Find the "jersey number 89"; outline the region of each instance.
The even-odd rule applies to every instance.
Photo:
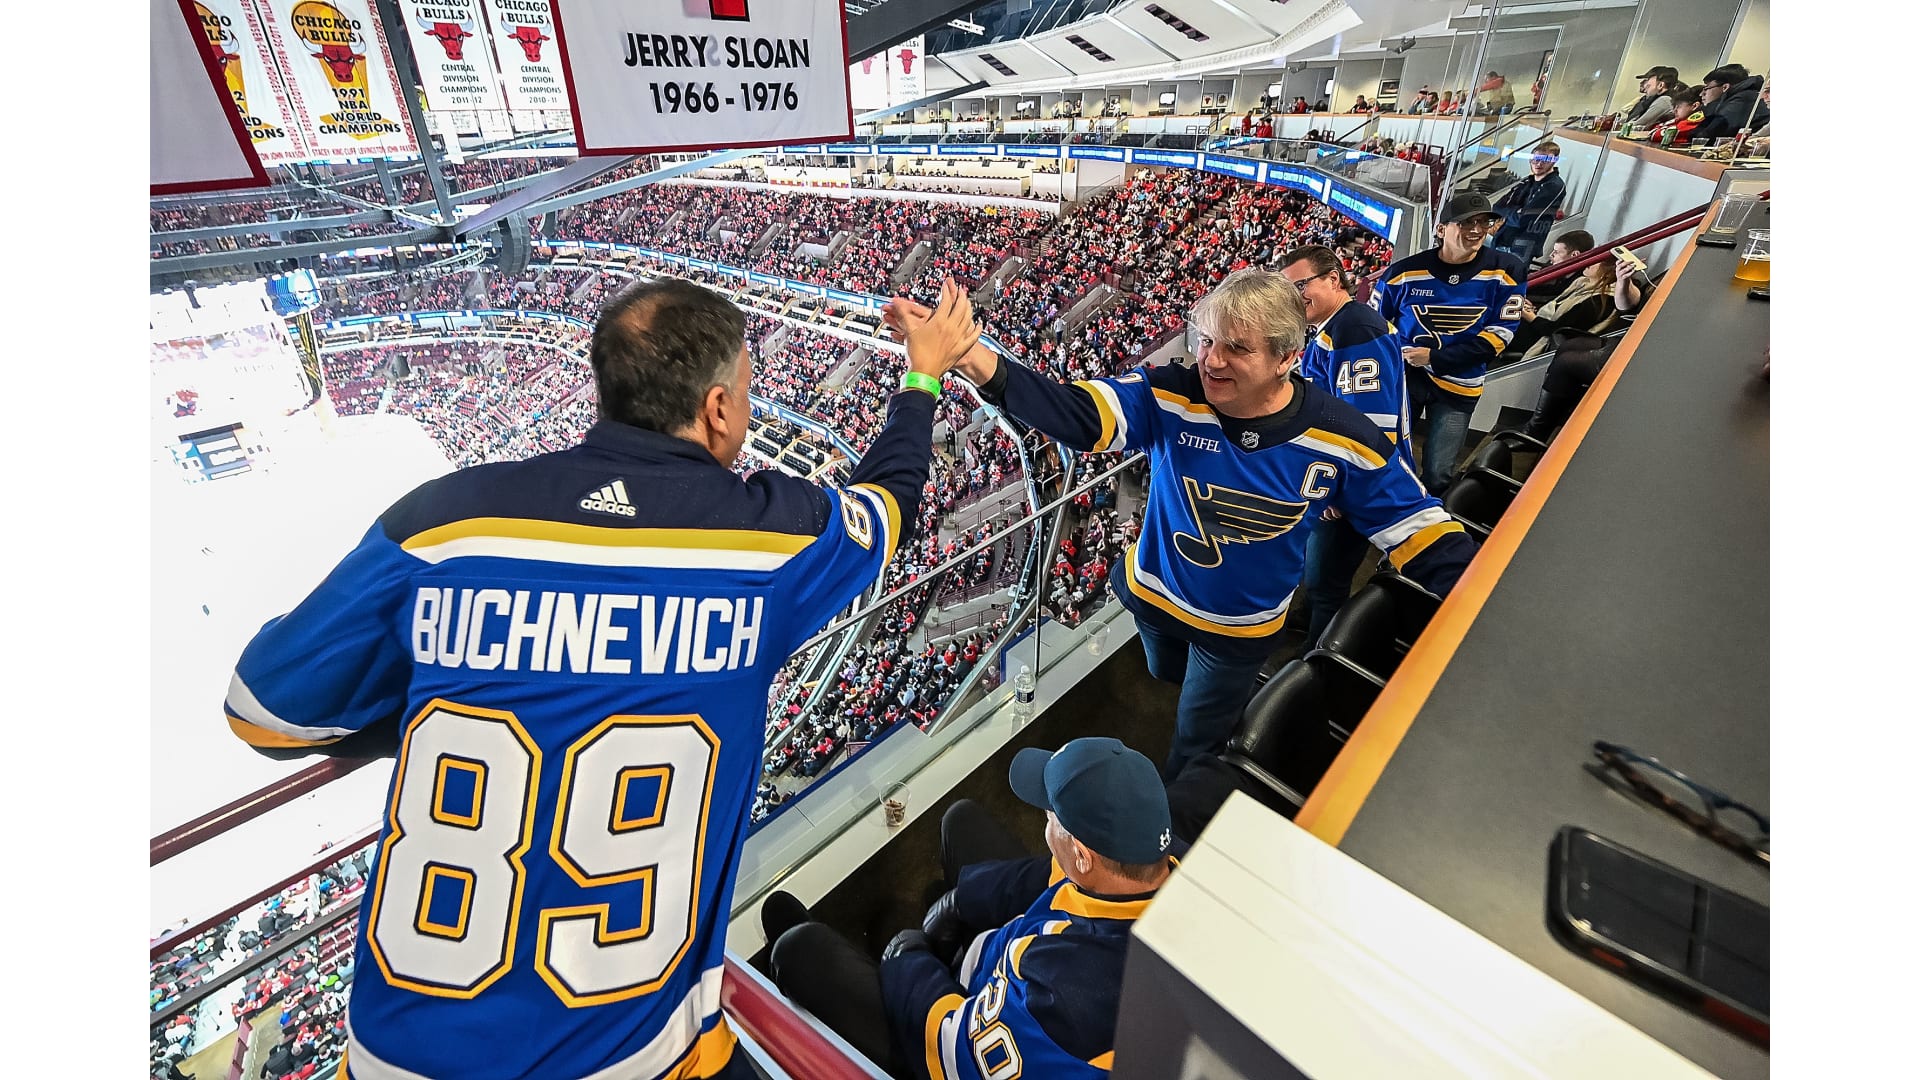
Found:
[[[637,926],[615,932],[610,902],[539,911],[535,968],[567,1007],[601,1005],[651,993],[669,977],[691,943],[696,927],[701,857],[718,742],[700,716],[613,716],[601,722],[566,749],[554,813],[534,814],[543,754],[512,713],[434,700],[414,719],[402,747],[373,903],[369,946],[388,983],[428,995],[465,999],[478,995],[512,968],[525,880],[523,858],[533,845],[536,820],[553,821],[548,850],[556,863],[582,889],[638,882],[644,894]]]

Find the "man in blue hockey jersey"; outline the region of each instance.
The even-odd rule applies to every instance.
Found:
[[[891,941],[877,965],[830,927],[805,920],[806,910],[787,897],[787,926],[769,925],[774,978],[781,989],[895,1075],[923,1080],[976,1080],[1020,1076],[1065,1080],[1100,1080],[1111,1068],[1127,940],[1133,925],[1174,870],[1170,812],[1154,764],[1114,738],[1081,738],[1056,751],[1023,748],[1010,766],[1009,782],[1018,798],[1048,813],[1044,839],[1049,856],[993,858],[946,867],[953,887],[928,914],[923,930],[904,930]],[[1025,848],[976,804],[962,799],[942,817],[942,863],[953,862],[958,831],[966,849],[1014,853]],[[772,902],[762,920],[773,924]]]
[[[747,436],[752,359],[744,344],[744,315],[721,295],[688,283],[662,279],[627,290],[600,313],[590,352],[601,418],[579,445],[563,452],[464,469],[418,487],[383,514],[352,553],[292,612],[267,624],[242,653],[226,699],[227,722],[240,738],[273,755],[355,747],[383,728],[399,743],[381,839],[362,910],[343,1076],[352,1080],[744,1077],[751,1074],[720,1014],[722,952],[735,872],[761,761],[768,684],[790,651],[873,582],[911,524],[928,471],[937,380],[978,337],[965,296],[949,280],[937,315],[907,341],[911,371],[889,404],[889,421],[843,489],[824,489],[773,471],[742,480],[729,469]]]
[[[1162,775],[1170,781],[1193,756],[1221,750],[1252,692],[1254,676],[1273,650],[1302,571],[1309,529],[1295,529],[1329,505],[1337,509],[1402,571],[1438,593],[1448,592],[1476,549],[1461,527],[1425,492],[1375,422],[1298,375],[1308,321],[1296,285],[1271,270],[1244,269],[1231,274],[1197,303],[1190,319],[1200,334],[1196,368],[1168,366],[1064,385],[978,345],[957,367],[991,402],[1076,451],[1147,451],[1154,477],[1139,538],[1112,579],[1117,597],[1133,613],[1153,677],[1181,685],[1175,736]],[[927,309],[896,298],[884,314],[897,332],[917,325]]]
[[[1503,221],[1483,194],[1467,192],[1449,199],[1439,229],[1441,244],[1390,265],[1373,291],[1372,304],[1395,330],[1406,366],[1410,418],[1417,421],[1423,413],[1428,420],[1421,477],[1430,493],[1442,494],[1449,485],[1477,402],[1482,394],[1487,364],[1506,349],[1518,328],[1527,270],[1515,256],[1494,249],[1486,242]]]
[[[1300,371],[1303,378],[1354,406],[1368,418],[1395,447],[1395,456],[1412,465],[1405,387],[1405,369],[1393,331],[1379,314],[1366,305],[1352,302],[1338,255],[1326,246],[1308,245],[1289,252],[1282,258],[1281,273],[1299,289],[1310,325]],[[1350,594],[1352,582],[1369,548],[1368,540],[1343,519],[1337,509],[1328,506],[1316,521],[1306,551],[1302,589],[1308,609],[1308,642],[1314,643]]]

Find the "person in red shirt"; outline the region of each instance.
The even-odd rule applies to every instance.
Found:
[[[1274,137],[1274,126],[1271,116],[1263,116],[1255,127],[1254,132],[1255,137],[1263,139],[1270,139]]]
[[[1655,127],[1649,137],[1651,142],[1664,143],[1666,131],[1671,127],[1675,133],[1672,143],[1675,147],[1689,145],[1693,132],[1706,118],[1700,96],[1700,91],[1698,87],[1678,89],[1671,94],[1675,117]]]

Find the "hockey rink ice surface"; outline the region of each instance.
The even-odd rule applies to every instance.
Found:
[[[319,756],[279,763],[259,755],[231,734],[221,709],[234,665],[244,645],[265,621],[294,607],[358,541],[379,514],[413,487],[452,468],[430,436],[410,417],[377,415],[334,419],[330,434],[281,444],[270,460],[244,475],[193,484],[182,482],[171,463],[155,465],[152,510],[152,711],[150,734],[152,836],[322,760]],[[151,934],[214,913],[300,869],[327,843],[348,839],[379,820],[390,769],[376,764],[151,869]]]

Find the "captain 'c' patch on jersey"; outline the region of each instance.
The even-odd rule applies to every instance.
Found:
[[[1200,535],[1174,532],[1173,545],[1183,558],[1204,569],[1218,566],[1222,560],[1220,545],[1228,543],[1251,543],[1273,539],[1292,529],[1301,519],[1308,506],[1307,502],[1287,502],[1212,484],[1203,485],[1191,477],[1183,477],[1182,481],[1190,515]]]
[[[1436,337],[1443,338],[1463,332],[1476,324],[1488,309],[1483,305],[1432,304],[1428,305],[1413,305],[1410,309],[1416,320],[1425,332]]]

